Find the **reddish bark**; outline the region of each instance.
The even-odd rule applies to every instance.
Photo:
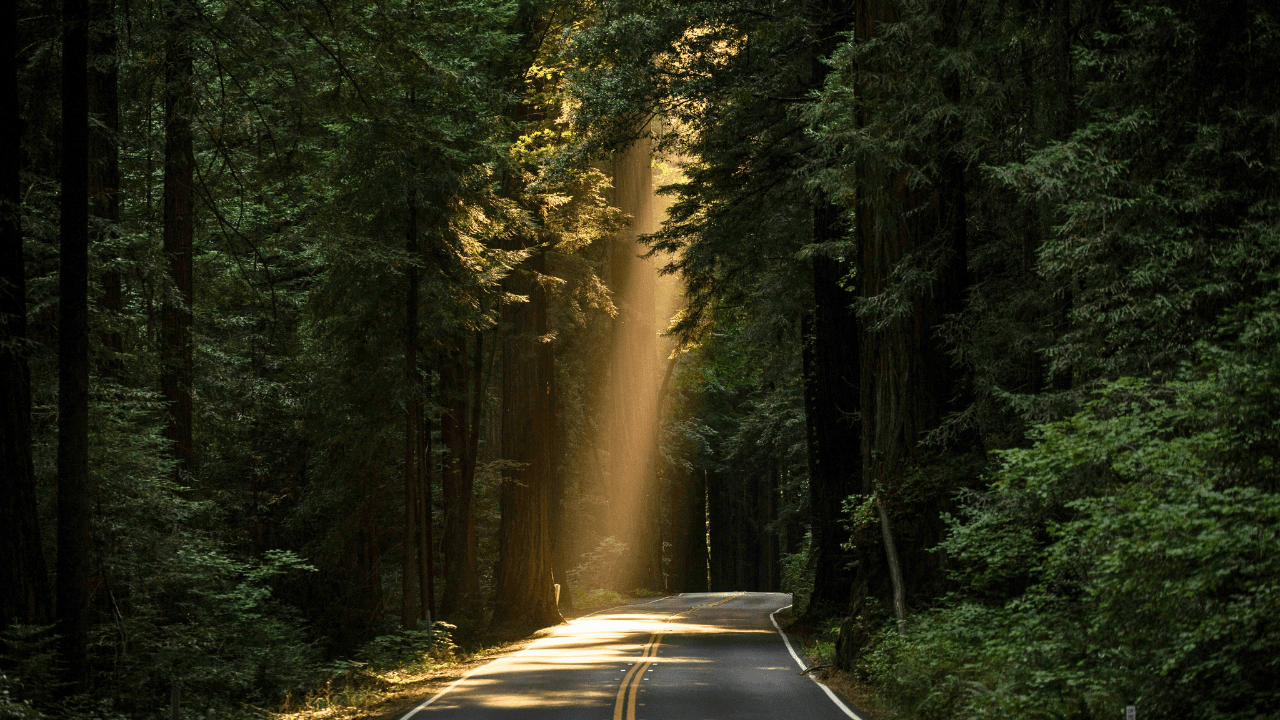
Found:
[[[547,297],[536,278],[545,268],[545,254],[539,251],[504,281],[506,292],[530,297],[530,302],[505,304],[501,316],[506,330],[502,340],[503,398],[501,429],[501,455],[505,462],[501,494],[500,557],[495,573],[497,590],[492,625],[526,628],[551,626],[563,621],[555,605],[551,565],[552,551],[550,516],[552,491],[551,436],[553,425],[551,398],[552,344],[539,341],[547,332]]]

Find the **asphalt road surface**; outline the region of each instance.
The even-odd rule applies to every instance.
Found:
[[[791,603],[789,595],[777,593],[700,593],[670,597],[582,617],[531,644],[527,649],[479,668],[405,715],[401,720],[723,720],[738,718],[792,718],[808,720],[862,719],[822,685],[801,674],[799,662],[769,615]]]

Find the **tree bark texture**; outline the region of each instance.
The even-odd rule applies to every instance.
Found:
[[[58,363],[59,370],[58,465],[57,614],[61,653],[68,683],[79,689],[87,684],[89,673],[88,656],[91,493],[88,458],[89,345],[88,332],[88,150],[89,142],[87,50],[87,8],[85,0],[64,0],[63,11],[62,124],[63,129],[61,166]]]
[[[18,62],[17,3],[5,3],[0,21],[0,62],[0,200],[0,396],[0,631],[14,619],[27,624],[41,624],[49,618],[51,598],[48,574],[41,541],[32,454],[31,390],[27,343],[25,263],[20,213],[21,125],[17,77]]]
[[[572,610],[574,606],[568,572],[570,564],[569,522],[567,516],[567,479],[565,469],[566,423],[561,410],[553,371],[549,381],[550,413],[553,423],[552,443],[550,465],[552,476],[552,496],[551,501],[552,523],[552,568],[554,581],[558,586],[558,607],[564,610]]]
[[[417,537],[417,560],[419,603],[419,619],[427,623],[430,628],[435,616],[435,569],[433,505],[434,495],[434,459],[432,442],[433,420],[425,411],[425,401],[419,404],[419,440],[418,444],[419,458],[417,465],[418,484],[416,513]]]
[[[812,259],[814,303],[813,315],[801,324],[805,331],[803,355],[809,469],[811,550],[816,568],[813,592],[804,614],[811,623],[844,610],[848,603],[852,579],[848,566],[851,554],[841,548],[848,534],[842,527],[844,500],[859,489],[858,479],[861,472],[859,406],[859,327],[852,305],[857,297],[842,286],[851,265],[840,259],[818,255]],[[821,198],[814,211],[814,239],[818,244],[838,240],[844,235],[838,208]]]
[[[552,574],[551,505],[552,487],[551,448],[554,423],[550,399],[552,362],[551,343],[541,341],[547,330],[547,297],[537,278],[545,268],[545,256],[540,250],[507,277],[504,283],[507,292],[528,297],[528,302],[506,304],[501,311],[505,331],[502,341],[503,384],[502,389],[501,456],[504,461],[500,506],[499,561],[495,570],[496,598],[491,624],[496,627],[540,628],[564,621],[556,608]]]
[[[704,473],[695,469],[671,481],[674,498],[672,516],[673,546],[672,550],[673,580],[670,590],[677,592],[708,592],[708,557],[706,511],[706,489]]]
[[[170,441],[179,476],[191,472],[192,444],[192,319],[193,285],[192,249],[194,228],[194,158],[192,124],[194,112],[191,23],[187,8],[176,2],[170,5],[165,52],[165,81],[164,104],[165,122],[163,210],[163,249],[172,286],[164,295],[161,312],[161,392],[170,413],[164,436]]]
[[[442,488],[445,511],[443,535],[444,573],[445,584],[441,604],[441,617],[456,621],[476,611],[479,593],[476,531],[473,507],[476,440],[478,436],[480,390],[483,368],[483,333],[476,332],[470,362],[466,361],[466,337],[459,337],[452,352],[447,351],[441,365],[441,387],[443,407],[441,418],[441,438],[445,448],[442,464]]]
[[[893,274],[907,263],[926,262],[935,279],[929,288],[899,299],[891,312],[862,318],[860,340],[862,495],[876,495],[879,532],[866,527],[855,540],[860,554],[849,615],[860,616],[873,598],[879,607],[893,607],[901,625],[913,596],[928,596],[937,591],[941,579],[937,559],[930,551],[942,536],[941,512],[948,498],[944,491],[912,502],[909,512],[904,512],[901,492],[909,471],[928,459],[921,451],[921,440],[939,424],[960,388],[957,372],[937,337],[937,327],[946,315],[960,311],[967,277],[963,166],[957,158],[943,158],[941,173],[930,186],[909,188],[904,172],[868,162],[861,163],[857,215],[859,295],[871,306],[883,296],[893,297]],[[895,8],[886,0],[859,0],[855,33],[860,42],[874,38],[878,24],[896,21]],[[839,662],[850,663],[859,643],[843,636]]]
[[[417,599],[419,569],[417,554],[419,543],[417,520],[420,508],[419,493],[418,448],[420,441],[418,434],[418,421],[421,414],[421,404],[417,362],[419,273],[416,263],[419,252],[418,229],[418,210],[411,202],[408,215],[408,227],[406,236],[407,278],[404,337],[405,349],[405,380],[409,393],[406,409],[405,449],[404,454],[404,504],[402,532],[401,601],[401,624],[404,629],[415,629],[418,616]]]

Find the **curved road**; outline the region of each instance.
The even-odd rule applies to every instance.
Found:
[[[798,718],[817,720],[862,719],[822,685],[799,673],[799,663],[769,615],[789,604],[790,596],[778,593],[703,593],[680,595],[585,616],[559,628],[522,651],[478,668],[401,718],[407,720],[723,720],[731,718]]]

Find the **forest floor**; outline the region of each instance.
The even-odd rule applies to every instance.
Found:
[[[275,720],[397,720],[416,706],[480,666],[521,651],[534,641],[556,631],[558,625],[517,637],[483,635],[451,657],[429,659],[390,671],[374,673],[363,672],[334,679],[300,699],[287,699],[283,706],[268,714]],[[630,596],[607,593],[595,597],[616,601],[561,612],[567,622],[603,610],[651,600],[653,596]]]

